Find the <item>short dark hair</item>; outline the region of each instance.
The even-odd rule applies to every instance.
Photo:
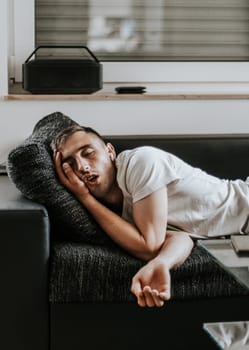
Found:
[[[83,131],[87,133],[91,133],[95,135],[101,140],[105,143],[106,143],[104,139],[97,131],[90,127],[88,127],[77,125],[72,125],[70,126],[65,128],[58,133],[52,141],[50,145],[53,151],[54,151],[58,150],[63,143],[67,140],[67,138],[77,132],[82,131]]]

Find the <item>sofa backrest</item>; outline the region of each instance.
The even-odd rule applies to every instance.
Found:
[[[176,155],[193,166],[201,168],[211,174],[222,178],[235,179],[239,178],[244,179],[249,175],[249,134],[238,134],[236,135],[153,135],[134,135],[130,136],[126,135],[118,136],[105,136],[106,140],[110,141],[115,147],[118,153],[123,150],[128,148],[132,148],[144,145],[149,145],[161,148]]]

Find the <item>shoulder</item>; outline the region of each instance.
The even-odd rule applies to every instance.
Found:
[[[154,160],[159,158],[160,157],[167,157],[167,152],[164,151],[158,148],[150,146],[142,146],[130,150],[126,150],[120,153],[117,157],[117,164],[118,166],[121,162],[123,164],[124,161],[129,163],[132,162],[141,162],[146,161],[147,164],[150,160]]]
[[[143,146],[132,149],[123,151],[117,156],[116,163],[118,179],[124,178],[126,182],[132,177],[133,182],[135,178],[141,177],[141,174],[144,174],[150,170],[153,166],[153,164],[157,163],[155,155],[159,150],[153,147],[147,146]]]
[[[178,179],[170,160],[171,154],[157,148],[149,146],[144,146],[122,152],[117,158],[117,181],[123,193],[127,193],[132,196],[133,203],[134,202],[146,197],[160,188],[177,179]]]
[[[126,182],[132,181],[133,182],[141,182],[142,180],[146,181],[154,174],[156,174],[168,172],[171,167],[170,154],[158,148],[153,147],[149,146],[143,146],[128,150],[124,151],[119,154],[116,161],[118,179],[120,180],[121,178]]]
[[[162,149],[151,146],[142,146],[133,149],[124,151],[119,154],[116,161],[117,169],[126,169],[126,171],[132,170],[132,171],[136,170],[140,172],[143,171],[152,171],[152,169],[157,169],[158,171],[164,169],[164,170],[171,169],[171,170],[179,168],[179,162],[182,162],[179,158],[172,154]]]

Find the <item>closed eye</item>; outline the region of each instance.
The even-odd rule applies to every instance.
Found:
[[[89,157],[94,155],[95,153],[96,152],[92,149],[88,149],[83,151],[82,151],[81,155],[84,157]]]

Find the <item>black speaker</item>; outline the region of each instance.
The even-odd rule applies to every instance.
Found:
[[[102,89],[102,65],[94,54],[85,46],[39,46],[30,55],[22,66],[22,83],[23,89],[34,94],[90,94],[99,90]],[[91,58],[77,58],[73,59],[61,58],[35,58],[31,60],[32,56],[41,48],[64,48],[73,49],[71,48],[85,49],[90,54]]]

